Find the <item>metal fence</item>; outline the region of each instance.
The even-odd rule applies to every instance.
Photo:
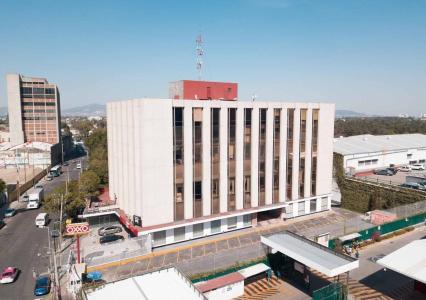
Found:
[[[317,290],[313,292],[312,297],[313,300],[346,300],[347,298],[347,294],[346,289],[343,285],[342,283],[338,282],[336,283],[332,283],[329,285]]]

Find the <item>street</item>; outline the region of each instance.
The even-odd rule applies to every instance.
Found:
[[[37,228],[34,223],[37,215],[43,211],[43,205],[42,208],[31,210],[20,209],[17,215],[11,218],[5,219],[7,225],[0,230],[0,270],[10,266],[16,267],[21,271],[18,278],[14,283],[6,285],[0,285],[0,299],[15,300],[41,298],[34,296],[33,291],[34,287],[33,268],[37,274],[43,274],[48,272],[49,263],[48,248],[48,232],[47,228]],[[69,177],[71,181],[79,178],[80,170],[76,170],[76,162],[82,160],[82,167],[87,167],[86,158],[83,157],[69,161],[69,166],[64,166],[62,175],[50,181],[43,179],[39,182],[44,188],[44,198],[56,187],[62,182],[67,181],[67,172],[69,169]],[[48,226],[52,229],[54,216],[51,216],[51,221]],[[0,212],[2,217],[5,207],[1,207]],[[63,257],[63,261],[67,258]]]

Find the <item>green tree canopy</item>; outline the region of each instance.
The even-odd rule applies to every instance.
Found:
[[[80,179],[80,191],[85,197],[94,196],[98,194],[98,190],[100,181],[99,177],[94,171],[88,170],[84,172],[83,172]]]

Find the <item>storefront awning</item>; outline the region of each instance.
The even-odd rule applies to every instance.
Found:
[[[261,242],[274,250],[294,259],[295,260],[330,277],[333,277],[357,268],[359,267],[359,261],[356,259],[349,256],[338,253],[322,245],[294,233],[287,231],[282,232],[265,236],[261,236]]]

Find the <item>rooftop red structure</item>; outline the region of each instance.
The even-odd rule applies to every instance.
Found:
[[[217,100],[232,101],[236,101],[238,96],[238,83],[222,82],[199,81],[187,80],[180,80],[182,81],[171,82],[169,85],[169,97],[172,99],[201,100]]]

